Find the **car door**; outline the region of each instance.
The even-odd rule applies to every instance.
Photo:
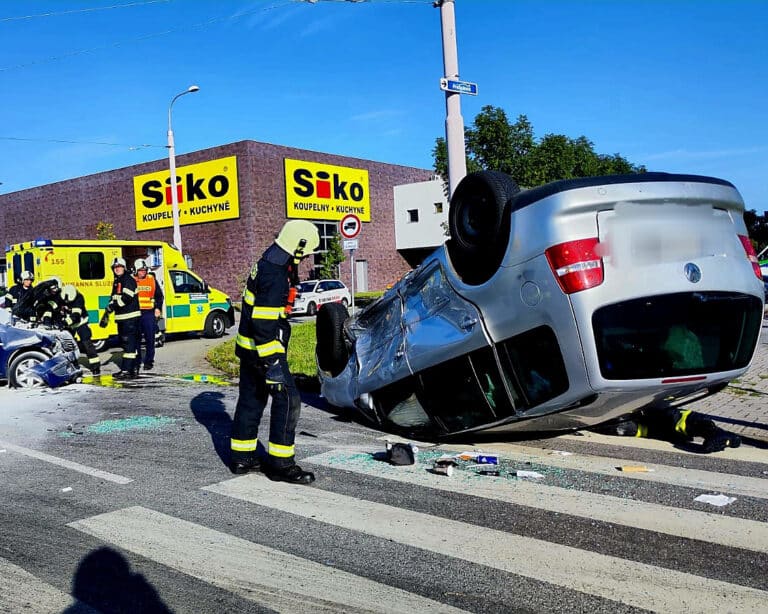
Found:
[[[203,282],[187,271],[172,269],[169,273],[172,295],[166,298],[167,305],[166,312],[167,318],[166,331],[170,333],[177,332],[188,332],[202,330],[204,325],[205,317],[209,309],[209,298]]]

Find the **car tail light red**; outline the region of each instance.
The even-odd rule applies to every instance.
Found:
[[[562,290],[567,294],[578,292],[600,285],[604,278],[602,258],[598,255],[599,249],[599,238],[589,238],[559,244],[546,249],[545,254]]]
[[[752,265],[753,271],[758,279],[762,280],[763,276],[757,256],[751,241],[748,236],[738,235],[748,259]]]

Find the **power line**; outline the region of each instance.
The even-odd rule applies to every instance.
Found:
[[[214,23],[237,19],[261,12],[264,12],[292,4],[292,0],[285,0],[270,6],[237,13],[228,16],[212,18],[205,21],[193,24],[172,28],[159,32],[152,33],[100,46],[72,51],[56,56],[51,56],[38,60],[10,66],[0,67],[0,73],[56,61],[101,50],[120,47],[126,44],[163,36],[188,29],[198,29]]]
[[[126,8],[151,4],[172,2],[174,0],[147,0],[143,2],[136,2],[128,4],[116,5],[101,7],[96,7],[80,9],[76,9],[65,11],[10,17],[0,17],[0,22],[4,22],[24,20],[73,14],[99,11]]]
[[[166,149],[165,145],[144,144],[138,145],[132,145],[120,143],[103,142],[95,141],[72,140],[60,139],[48,139],[30,138],[16,137],[0,136],[0,140],[13,141],[38,142],[74,144],[85,144],[109,146],[120,147],[124,147],[130,150],[136,150],[146,148],[161,148]]]

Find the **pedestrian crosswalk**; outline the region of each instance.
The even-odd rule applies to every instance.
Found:
[[[252,517],[271,514],[284,519],[284,539],[245,529],[249,521],[216,523],[206,511],[190,509],[184,519],[144,504],[122,507],[67,523],[68,529],[103,544],[227,592],[254,606],[254,611],[301,612],[366,612],[553,611],[763,612],[768,601],[768,514],[750,511],[764,509],[768,493],[768,456],[750,457],[750,466],[764,468],[753,475],[708,470],[669,462],[648,463],[645,471],[622,473],[615,468],[638,463],[613,454],[565,454],[524,445],[505,445],[500,455],[505,467],[533,468],[544,477],[532,480],[516,478],[504,471],[500,477],[482,476],[463,468],[449,477],[429,472],[432,457],[459,449],[446,447],[420,454],[419,464],[395,467],[376,459],[370,450],[326,449],[301,460],[321,477],[313,488],[271,482],[259,473],[230,478],[202,487],[210,506],[231,503]],[[25,586],[35,587],[37,612],[61,612],[73,598],[0,557],[0,605],[23,603]],[[690,502],[692,492],[728,494],[745,507],[706,509]],[[634,496],[636,486],[665,488],[656,501]],[[316,543],[337,554],[318,555]],[[593,485],[610,479],[612,487],[601,490]],[[314,536],[302,546],[302,534]]]

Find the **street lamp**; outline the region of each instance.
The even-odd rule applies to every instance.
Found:
[[[180,252],[182,252],[182,248],[179,216],[179,209],[177,189],[177,182],[175,158],[175,147],[171,121],[172,115],[172,108],[175,101],[185,94],[197,92],[200,88],[196,85],[192,85],[186,90],[176,95],[171,101],[168,110],[168,120],[167,145],[169,152],[170,180],[172,208],[173,222],[173,242]]]

